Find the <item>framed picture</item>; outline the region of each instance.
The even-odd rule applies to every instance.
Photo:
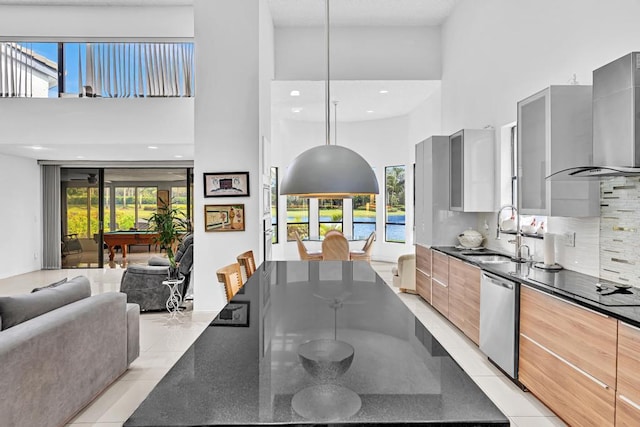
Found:
[[[249,172],[229,172],[225,173],[204,173],[204,197],[232,197],[249,196]]]
[[[245,223],[244,204],[235,204],[233,205],[205,205],[204,209],[205,227],[205,231],[210,232],[237,231],[245,231]]]
[[[245,327],[249,327],[250,323],[249,317],[250,311],[249,312],[250,302],[248,301],[240,301],[236,302],[230,302],[223,308],[210,325],[213,326],[226,326]]]

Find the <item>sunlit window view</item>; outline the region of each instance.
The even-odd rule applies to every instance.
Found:
[[[405,213],[405,165],[391,166],[385,168],[385,194],[386,198],[385,217],[385,240],[389,242],[405,243],[405,224],[406,220]]]
[[[309,236],[309,198],[302,198],[295,196],[287,196],[287,241],[294,241],[295,237],[294,232],[298,232],[300,238],[305,238]]]
[[[319,199],[318,202],[319,228],[319,236],[323,236],[330,230],[336,230],[342,232],[343,228],[343,199]]]
[[[359,195],[352,198],[353,220],[353,235],[354,239],[366,239],[371,233],[376,231],[376,210],[375,195]]]

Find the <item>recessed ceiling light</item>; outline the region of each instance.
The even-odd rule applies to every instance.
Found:
[[[374,113],[374,110],[367,110],[366,113],[370,113],[368,114]]]
[[[183,158],[183,155],[174,155],[174,158]]]
[[[294,113],[300,113],[302,110],[302,108],[293,108],[290,110]]]
[[[290,92],[290,96],[300,96],[300,92],[297,90],[293,90]]]
[[[75,157],[78,159],[82,159],[85,157],[81,155],[79,155]]]
[[[158,149],[158,147],[156,146],[148,146],[148,149]]]
[[[34,150],[41,150],[44,148],[41,146],[38,145],[30,147]]]
[[[380,90],[379,93],[381,94],[385,94],[389,92],[388,90]]]

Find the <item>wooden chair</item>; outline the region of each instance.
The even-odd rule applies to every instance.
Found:
[[[333,234],[343,235],[344,234],[340,231],[336,229],[330,229],[332,230],[328,230],[325,234],[325,238]]]
[[[299,254],[301,260],[312,260],[319,261],[323,259],[323,254],[320,252],[311,252],[307,251],[306,247],[302,241],[297,231],[294,231],[293,233],[295,237]]]
[[[226,293],[227,301],[230,301],[233,297],[240,289],[243,285],[242,276],[239,263],[234,263],[221,268],[216,271],[217,277],[219,282],[224,284]]]
[[[326,236],[322,243],[322,254],[323,260],[340,260],[349,261],[349,244],[346,238],[341,234],[333,233],[327,236]]]
[[[375,241],[376,233],[372,232],[367,239],[362,249],[363,250],[356,250],[350,252],[350,259],[353,261],[364,261],[371,262],[371,253],[374,241]]]
[[[242,269],[244,282],[250,278],[255,271],[256,267],[253,251],[249,250],[237,256],[237,260]]]

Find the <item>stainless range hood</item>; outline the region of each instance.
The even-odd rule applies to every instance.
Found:
[[[569,177],[598,179],[602,177],[629,176],[640,176],[640,52],[633,52],[593,71],[593,165],[578,166],[553,173],[547,179],[557,180]]]

